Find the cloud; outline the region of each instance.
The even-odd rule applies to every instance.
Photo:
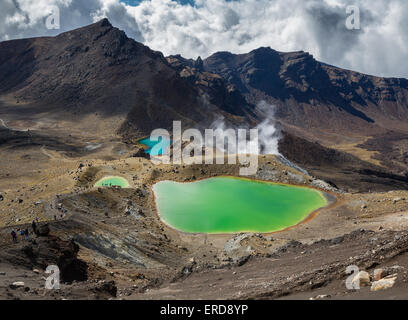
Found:
[[[132,37],[139,41],[143,41],[143,37],[139,30],[134,18],[128,11],[126,7],[117,0],[88,0],[84,1],[76,0],[1,0],[0,7],[0,41],[19,38],[42,36],[53,36],[65,31],[70,30],[90,24],[104,17],[108,17],[114,25],[126,31],[130,37]],[[46,19],[52,12],[54,6],[58,7],[60,14],[60,30],[53,29],[49,30],[46,26]]]
[[[196,0],[194,5],[183,4],[179,1],[163,0],[142,0],[136,7],[114,0],[2,0],[0,7],[0,40],[56,34],[57,30],[46,30],[44,23],[50,5],[57,5],[61,11],[61,32],[91,23],[102,17],[108,17],[114,25],[126,31],[128,35],[156,50],[162,51],[166,55],[179,53],[188,58],[205,57],[217,51],[230,51],[236,53],[245,53],[261,46],[268,46],[280,51],[308,51],[321,61],[342,67],[376,75],[408,77],[408,68],[404,68],[408,51],[408,2],[404,0],[239,0],[232,1],[220,0]],[[347,5],[358,5],[361,13],[361,30],[349,30],[344,26],[347,17],[346,10]]]

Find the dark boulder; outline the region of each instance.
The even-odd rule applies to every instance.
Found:
[[[107,294],[113,297],[116,297],[117,295],[117,287],[115,283],[115,281],[111,280],[109,281],[104,281],[100,283],[94,288],[94,292],[98,293]]]
[[[149,156],[145,151],[143,148],[138,149],[135,153],[133,153],[132,157],[145,158],[149,158]]]
[[[45,237],[49,235],[50,231],[49,225],[47,224],[43,225],[42,225],[37,228],[36,232],[37,236]]]

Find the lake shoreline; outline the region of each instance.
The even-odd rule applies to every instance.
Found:
[[[196,181],[181,182],[169,180],[162,180],[157,182],[151,186],[153,197],[154,206],[160,221],[170,228],[185,235],[207,235],[216,236],[231,235],[243,233],[260,233],[266,235],[270,235],[289,230],[307,222],[311,220],[319,214],[324,209],[331,209],[339,204],[339,200],[337,196],[330,192],[315,187],[303,185],[290,184],[252,178],[226,175],[219,175],[221,176],[208,177],[195,180]],[[297,223],[291,226],[285,227],[281,229],[272,231],[259,231],[247,230],[228,232],[190,232],[179,229],[169,224],[162,216],[158,207],[158,196],[154,188],[155,185],[161,182],[169,182],[181,184],[185,184],[194,183],[205,180],[217,179],[218,178],[229,178],[246,181],[263,183],[271,185],[285,186],[293,188],[311,189],[319,194],[325,200],[325,205],[316,209],[311,212],[303,219]]]

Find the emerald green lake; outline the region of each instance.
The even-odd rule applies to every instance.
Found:
[[[191,233],[225,233],[248,232],[271,232],[278,231],[297,224],[301,222],[317,209],[327,206],[328,202],[320,191],[313,189],[231,177],[217,177],[190,183],[180,183],[169,181],[164,181],[157,183],[153,186],[158,211],[162,220],[172,227],[178,230]]]
[[[108,176],[101,179],[94,185],[97,187],[113,187],[117,186],[123,188],[128,188],[129,186],[129,184],[127,180],[121,177],[112,176]]]

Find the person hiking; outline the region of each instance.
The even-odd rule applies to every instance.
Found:
[[[25,232],[22,228],[20,231],[20,234],[23,241],[25,237]]]
[[[25,240],[28,241],[29,241],[29,231],[30,230],[26,229],[24,231],[25,236]]]
[[[17,235],[15,231],[13,229],[11,232],[12,239],[14,243],[17,243]]]
[[[34,234],[38,233],[37,232],[37,225],[35,220],[33,220],[32,225],[31,224]]]

